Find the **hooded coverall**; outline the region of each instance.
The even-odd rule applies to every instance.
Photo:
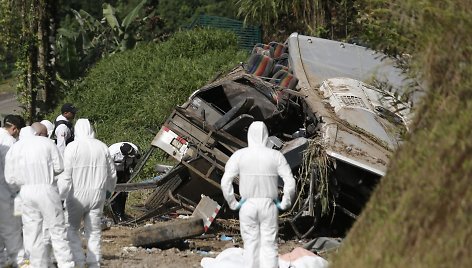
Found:
[[[113,192],[116,184],[116,173],[114,163],[109,153],[108,148],[104,143],[94,138],[95,134],[88,120],[89,119],[78,119],[75,125],[75,140],[67,145],[64,155],[65,170],[58,180],[63,181],[61,184],[70,184],[70,190],[66,198],[66,216],[68,224],[68,235],[73,253],[75,262],[77,267],[84,267],[85,263],[90,267],[99,267],[101,258],[101,249],[100,245],[101,233],[101,218],[106,197],[106,191]],[[87,241],[87,257],[85,258],[79,233],[82,219],[84,222],[85,234]]]
[[[19,263],[23,262],[24,253],[21,232],[22,231],[21,218],[13,215],[13,202],[15,194],[9,187],[5,180],[5,157],[9,149],[17,140],[7,132],[4,128],[0,128],[0,249],[2,256],[4,248],[5,247],[8,256],[12,262]],[[5,259],[0,257],[0,267],[3,267]]]
[[[226,164],[224,174],[221,181],[221,187],[225,198],[232,210],[240,208],[239,214],[241,235],[244,242],[244,263],[251,268],[261,267],[274,268],[278,267],[277,245],[278,221],[278,211],[274,200],[277,200],[278,188],[278,176],[282,178],[284,183],[282,200],[278,206],[283,210],[287,209],[291,206],[295,191],[295,182],[290,168],[283,154],[266,146],[268,138],[268,132],[264,122],[256,121],[251,124],[248,131],[248,147],[236,151],[230,158]],[[239,203],[235,198],[232,184],[233,179],[239,175],[239,188],[241,199]]]
[[[44,125],[45,126],[46,126],[48,134],[48,138],[52,138],[51,137],[53,133],[52,133],[54,130],[54,124],[48,120],[42,120],[40,123]]]
[[[72,137],[73,133],[68,127],[68,126],[64,124],[60,124],[55,128],[54,133],[54,134],[56,138],[57,147],[58,147],[61,154],[63,155],[69,139]],[[55,122],[62,121],[69,121],[67,118],[62,115],[60,115],[56,118]]]
[[[31,267],[47,267],[48,259],[46,247],[43,236],[43,229],[48,229],[50,234],[54,252],[59,267],[74,267],[71,250],[68,244],[63,211],[57,187],[55,181],[55,176],[63,171],[63,161],[58,149],[54,142],[46,137],[36,136],[30,127],[24,127],[20,133],[20,139],[11,147],[6,156],[5,176],[6,182],[13,186],[20,187],[20,195],[22,202],[22,211],[23,231],[25,248],[29,250],[30,255]]]

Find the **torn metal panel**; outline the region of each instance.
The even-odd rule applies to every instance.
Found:
[[[196,218],[200,218],[203,220],[205,232],[206,232],[216,217],[221,207],[218,203],[207,196],[203,195],[202,195],[200,201],[195,209],[192,214],[192,217]]]
[[[297,34],[293,33],[287,40],[289,48],[289,58],[291,65],[294,69],[294,73],[300,81],[299,86],[306,88],[313,88],[322,83],[324,80],[337,77],[351,78],[369,84],[375,80],[387,83],[400,90],[408,81],[400,69],[394,66],[394,62],[383,54],[364,47],[352,44]]]

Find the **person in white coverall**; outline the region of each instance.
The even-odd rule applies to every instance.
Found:
[[[6,263],[6,257],[8,257],[15,267],[23,262],[24,255],[23,244],[21,233],[22,229],[21,220],[20,216],[14,216],[13,207],[13,202],[16,192],[8,186],[5,180],[5,158],[7,153],[11,146],[15,143],[21,129],[25,124],[21,117],[14,115],[7,115],[4,119],[4,127],[0,128],[0,251],[3,256],[5,246],[7,255],[0,258],[0,267],[3,267]]]
[[[44,125],[45,127],[46,125],[47,131],[47,137],[50,138],[51,138],[52,135],[54,130],[54,125],[51,121],[47,120],[43,120],[39,122]]]
[[[43,236],[43,229],[48,229],[49,231],[55,256],[59,267],[74,267],[72,255],[67,238],[63,210],[55,180],[55,176],[63,172],[63,161],[58,149],[52,140],[39,135],[47,134],[46,128],[39,123],[34,123],[35,128],[29,127],[23,128],[20,134],[20,139],[11,147],[6,156],[5,176],[6,182],[13,186],[20,187],[20,195],[22,202],[22,211],[23,231],[25,248],[29,251],[31,267],[47,267],[49,260]]]
[[[56,262],[56,261],[53,255],[51,255],[52,250],[52,246],[48,229],[44,229],[43,237],[46,245],[47,245],[47,251],[48,256],[50,256],[49,262],[49,266],[53,266],[53,263]],[[47,131],[47,133],[43,133],[38,136],[45,136],[49,138],[51,138],[55,127],[53,123],[48,120],[43,120],[39,122],[46,127]]]
[[[71,188],[66,197],[66,214],[68,226],[68,235],[73,252],[75,262],[77,267],[84,267],[85,263],[90,267],[100,267],[101,255],[100,238],[101,240],[101,220],[107,192],[113,192],[116,184],[116,173],[114,163],[109,153],[108,147],[102,142],[95,138],[95,134],[90,124],[88,119],[78,119],[75,125],[75,140],[67,145],[64,154],[64,158],[65,168],[64,172],[60,177],[61,185],[71,185],[63,189]],[[85,257],[82,247],[82,243],[78,233],[83,219],[85,230],[85,236],[87,240],[87,256]]]
[[[240,209],[239,214],[241,236],[244,242],[244,259],[245,267],[256,268],[256,267],[273,268],[278,267],[278,249],[277,245],[278,221],[278,209],[284,210],[290,208],[295,192],[295,181],[288,163],[282,153],[267,147],[268,131],[264,123],[259,120],[251,124],[248,131],[248,147],[236,151],[226,163],[225,170],[221,183],[223,194],[231,209]],[[232,182],[239,175],[239,188],[241,199],[238,203],[235,197]],[[282,202],[278,202],[278,179],[279,175],[284,181]]]

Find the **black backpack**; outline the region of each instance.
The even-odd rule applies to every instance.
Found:
[[[69,129],[71,131],[71,135],[66,141],[66,145],[73,141],[74,139],[74,131],[72,123],[66,120],[58,120],[60,121],[55,121],[55,126],[53,131],[53,135],[52,136],[56,144],[57,144],[57,137],[55,136],[55,132],[58,126],[62,124],[66,125]]]

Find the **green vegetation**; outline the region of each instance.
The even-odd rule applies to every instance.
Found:
[[[4,0],[0,0],[0,82],[4,79],[10,77],[15,65],[15,59],[14,57],[17,49],[17,45],[15,41],[15,36],[17,36],[19,31],[19,23],[14,19],[12,15],[12,11],[7,8],[9,4]]]
[[[58,51],[57,55],[59,76],[67,80],[74,80],[84,76],[87,70],[101,58],[107,55],[135,48],[137,41],[139,33],[147,31],[144,21],[149,19],[149,17],[140,17],[143,8],[147,1],[143,0],[121,19],[115,8],[109,4],[103,4],[102,14],[98,17],[104,19],[98,19],[94,17],[89,13],[83,10],[78,11],[71,10],[75,18],[75,23],[70,23],[67,27],[58,29],[57,34],[57,42]]]
[[[167,33],[175,31],[190,24],[195,17],[201,14],[221,16],[235,19],[237,11],[233,0],[160,0],[157,6],[157,12],[164,22],[164,32]]]
[[[214,77],[216,73],[226,71],[247,58],[247,54],[238,50],[236,36],[231,33],[221,31],[201,29],[201,30],[179,32],[168,41],[158,44],[144,44],[133,50],[121,53],[105,58],[92,68],[83,82],[74,88],[65,101],[73,102],[79,109],[78,117],[91,119],[96,125],[97,137],[108,144],[121,141],[130,141],[136,143],[143,149],[147,149],[154,135],[175,106],[184,102],[192,92],[205,84]],[[55,111],[51,118],[59,112]]]
[[[274,0],[235,0],[238,10],[238,16],[248,22],[255,24],[261,24],[264,31],[264,39],[266,43],[275,40],[284,40],[293,32],[297,32],[302,34],[337,40],[349,40],[358,37],[359,33],[357,18],[359,15],[358,8],[355,0],[314,0],[310,1]]]
[[[472,256],[469,251],[472,234],[472,188],[470,182],[472,175],[472,72],[472,16],[472,8],[469,1],[438,1],[430,0],[422,1],[398,0],[394,1],[366,1],[372,9],[373,20],[377,20],[376,25],[389,25],[388,19],[395,22],[395,27],[383,28],[371,33],[379,47],[411,53],[413,69],[422,75],[428,86],[428,93],[418,110],[413,132],[407,141],[392,159],[388,173],[376,190],[364,212],[349,234],[339,254],[334,259],[333,267],[472,267]],[[390,42],[392,36],[397,36],[397,42]],[[383,43],[381,37],[389,37]]]
[[[232,0],[202,0],[196,1],[182,0],[177,3],[173,1],[141,0],[113,0],[107,1],[73,0],[69,1],[59,0],[44,0],[40,1],[22,0],[16,1],[0,0],[0,80],[12,76],[14,70],[17,75],[18,85],[18,100],[25,108],[24,115],[30,123],[42,117],[61,102],[62,93],[68,90],[69,85],[86,74],[88,69],[109,53],[118,53],[124,50],[133,49],[136,44],[164,40],[181,27],[187,25],[196,14],[203,13],[232,16],[236,13]]]

